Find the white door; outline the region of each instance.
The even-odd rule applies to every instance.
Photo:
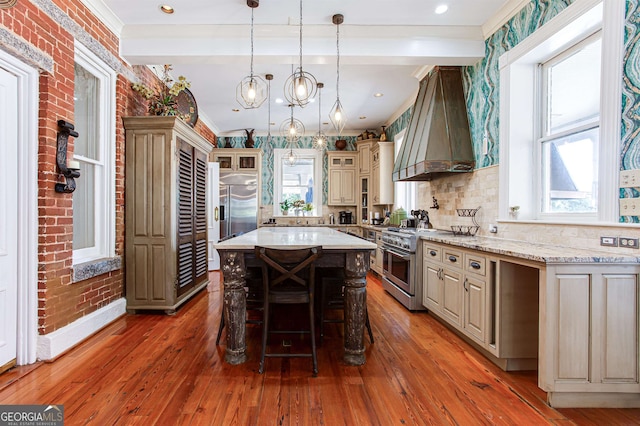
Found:
[[[207,198],[207,210],[208,242],[208,270],[216,270],[220,269],[220,258],[218,252],[212,246],[220,239],[220,226],[219,222],[220,216],[220,202],[219,179],[219,162],[208,162]]]
[[[18,81],[16,76],[0,68],[0,124],[0,178],[5,184],[0,185],[0,238],[0,368],[16,360],[17,342],[17,243],[18,222],[17,209],[17,192],[16,185],[6,184],[11,181],[15,183],[17,175],[18,153],[17,148],[18,132],[17,110],[18,100],[17,93]]]

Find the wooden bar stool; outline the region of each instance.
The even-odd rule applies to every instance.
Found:
[[[315,335],[314,311],[315,273],[315,262],[322,254],[322,248],[318,246],[309,248],[289,250],[271,249],[263,247],[255,247],[256,257],[263,262],[262,269],[264,292],[264,317],[262,339],[262,350],[259,368],[259,374],[264,372],[265,357],[311,357],[313,362],[313,376],[318,374]],[[308,304],[310,329],[306,332],[310,333],[311,353],[267,353],[267,341],[270,333],[298,333],[302,330],[270,330],[270,309],[272,304]]]

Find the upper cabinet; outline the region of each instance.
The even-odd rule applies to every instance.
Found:
[[[376,142],[373,146],[371,151],[372,161],[371,185],[372,201],[374,205],[389,205],[394,203],[394,184],[392,180],[392,176],[394,159],[394,142]]]
[[[359,156],[359,171],[360,175],[368,175],[371,171],[371,166],[372,162],[371,153],[372,147],[374,144],[374,140],[368,140],[364,141],[357,141],[357,149]]]
[[[353,151],[349,152],[337,152],[333,151],[327,153],[328,159],[328,184],[329,188],[328,195],[328,205],[335,205],[356,206],[356,190],[355,190],[357,175],[357,165],[358,153]]]
[[[218,162],[220,165],[220,171],[259,171],[260,167],[261,153],[261,149],[251,148],[242,148],[238,149],[234,148],[219,148],[213,150],[211,157],[213,162]]]

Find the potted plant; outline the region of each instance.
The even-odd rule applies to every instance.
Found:
[[[298,199],[294,201],[293,201],[292,205],[295,210],[296,210],[296,214],[297,216],[301,214],[302,209],[305,204],[304,200]]]
[[[312,203],[306,203],[305,205],[304,203],[303,209],[302,207],[305,216],[309,216],[311,213],[313,209],[313,207]]]
[[[177,81],[170,76],[172,69],[171,65],[165,64],[162,71],[161,82],[157,84],[154,88],[150,88],[141,83],[134,83],[131,85],[132,89],[141,94],[148,102],[148,110],[151,115],[160,116],[177,116],[187,122],[191,119],[190,114],[181,114],[178,109],[177,98],[180,92],[190,87],[190,82],[183,76],[179,76]]]
[[[288,215],[288,212],[289,210],[292,206],[291,202],[289,199],[285,199],[281,202],[280,203],[280,208],[283,215]]]
[[[509,216],[514,220],[518,218],[518,214],[519,212],[520,206],[516,205],[514,206],[510,206],[509,209]]]

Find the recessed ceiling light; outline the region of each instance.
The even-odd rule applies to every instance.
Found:
[[[240,110],[236,108],[233,108],[232,111],[235,112],[239,112]]]
[[[359,119],[362,120],[366,119],[368,117],[364,116],[360,116]]]
[[[380,97],[384,96],[383,93],[376,93],[375,92],[374,97]]]
[[[435,12],[437,14],[442,14],[448,11],[448,5],[444,4],[443,4],[436,7]]]
[[[173,14],[174,12],[174,8],[169,5],[168,5],[164,4],[166,5],[161,5],[160,8],[161,11],[167,14]]]
[[[273,122],[268,123],[271,125],[275,125],[277,123]]]
[[[330,124],[328,123],[330,122],[324,122],[321,124],[326,125]]]
[[[279,98],[278,98],[274,101],[278,104],[282,104],[283,103],[283,99]]]

